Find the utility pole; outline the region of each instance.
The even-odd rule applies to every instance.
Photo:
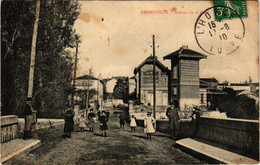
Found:
[[[73,88],[71,100],[71,104],[73,107],[74,110],[74,99],[75,87],[75,83],[76,75],[77,67],[78,53],[78,38],[76,35],[76,47],[75,62],[74,74],[73,81]]]
[[[89,70],[88,81],[87,85],[88,84],[87,92],[86,105],[86,115],[89,109],[89,94],[90,82],[91,68]]]
[[[36,44],[38,28],[39,17],[40,9],[40,0],[36,0],[36,8],[35,19],[33,33],[32,43],[31,50],[31,54],[30,67],[29,80],[28,87],[28,91],[27,98],[32,98],[33,88],[34,71],[35,69],[35,60],[36,48]]]
[[[156,71],[155,69],[156,63],[155,48],[155,43],[154,34],[153,36],[153,97],[154,95],[153,100],[153,116],[156,120],[156,78],[155,80],[156,73],[155,75]]]

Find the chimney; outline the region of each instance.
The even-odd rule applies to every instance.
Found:
[[[188,49],[188,45],[182,45],[182,49]]]

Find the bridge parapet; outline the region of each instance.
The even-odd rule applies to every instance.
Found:
[[[18,117],[15,115],[9,115],[7,116],[1,116],[1,143],[9,141],[14,139],[17,138],[18,134],[17,135],[18,127]]]
[[[199,138],[211,141],[225,145],[231,148],[247,152],[248,153],[257,156],[259,155],[259,121],[257,120],[232,119],[230,118],[225,119],[213,118],[205,117],[201,117],[200,120],[199,130],[198,134],[198,138]]]

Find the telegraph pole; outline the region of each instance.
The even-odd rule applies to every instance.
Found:
[[[156,120],[156,78],[155,80],[156,76],[155,78],[156,74],[155,76],[156,71],[155,69],[156,63],[155,48],[155,43],[154,34],[153,36],[153,97],[154,95],[153,100],[153,116]]]
[[[30,67],[29,80],[28,87],[28,91],[27,98],[32,98],[33,88],[34,71],[35,69],[35,60],[36,48],[36,44],[38,28],[39,17],[40,9],[40,0],[36,0],[36,12],[34,25],[33,34],[31,50],[31,54]]]
[[[90,82],[91,68],[89,70],[88,81],[87,85],[88,84],[87,92],[86,105],[86,114],[88,112],[89,106],[89,94]]]
[[[71,99],[71,103],[73,107],[74,110],[74,100],[75,86],[76,73],[77,67],[78,53],[78,39],[76,42],[76,47],[75,62],[74,74],[73,81],[73,90]]]

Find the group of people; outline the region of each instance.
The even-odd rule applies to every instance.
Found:
[[[136,117],[133,115],[131,115],[130,120],[130,124],[131,132],[135,132],[135,127],[137,126],[136,121]],[[119,119],[120,129],[122,129],[120,128],[124,129],[124,126],[126,121],[126,117],[122,114],[119,115]]]
[[[82,114],[79,120],[79,125],[80,131],[84,132],[87,129],[85,128],[89,128],[89,131],[94,132],[94,124],[96,121],[96,115],[93,110],[94,109],[90,109],[90,111],[87,116],[87,119],[84,118],[84,114],[83,116]],[[64,132],[63,137],[71,137],[71,132],[73,132],[74,124],[74,114],[73,110],[69,109],[70,110],[66,111],[65,117],[65,121]],[[107,111],[101,110],[103,111],[98,111],[97,116],[98,114],[98,119],[100,123],[100,127],[101,135],[106,137],[106,133],[107,129],[108,129],[107,124],[109,117],[109,111]]]

